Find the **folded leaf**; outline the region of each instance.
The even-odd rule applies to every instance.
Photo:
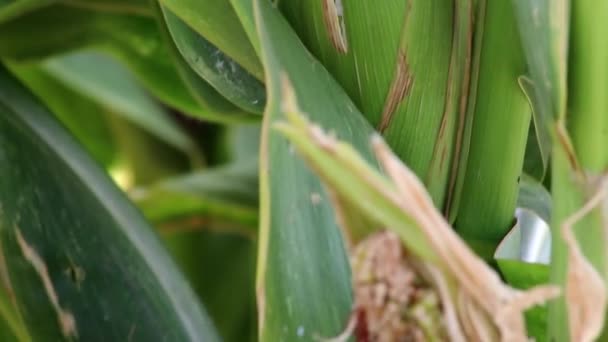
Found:
[[[264,86],[261,82],[244,69],[232,59],[192,29],[168,9],[163,8],[164,19],[174,41],[181,54],[195,72],[215,88],[218,92],[245,111],[256,113],[261,113],[264,108],[266,96]]]
[[[350,269],[343,240],[327,194],[316,177],[281,134],[270,127],[277,121],[282,119],[285,92],[280,79],[287,77],[293,82],[296,95],[303,110],[333,130],[336,134],[360,147],[372,161],[366,138],[373,130],[350,100],[325,69],[308,52],[278,10],[265,0],[254,2],[261,55],[267,74],[266,86],[269,93],[269,100],[264,117],[260,167],[260,188],[261,198],[257,285],[261,341],[311,340],[317,337],[335,336],[343,329],[352,305]],[[253,27],[246,27],[247,32],[255,32]],[[245,14],[247,6],[241,8]]]

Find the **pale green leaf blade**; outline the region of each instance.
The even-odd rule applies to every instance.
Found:
[[[464,239],[479,246],[489,246],[483,250],[475,248],[488,259],[500,240],[504,237],[511,227],[515,212],[518,190],[518,179],[522,172],[528,131],[530,123],[531,111],[527,100],[516,80],[526,69],[526,63],[517,32],[517,24],[513,8],[509,2],[499,1],[487,1],[483,18],[484,26],[479,64],[479,77],[476,91],[476,97],[467,163],[461,191],[456,196],[459,203],[454,224],[455,228]]]
[[[127,119],[138,125],[175,148],[187,153],[191,152],[195,148],[193,142],[152,98],[139,86],[126,69],[106,56],[97,53],[81,52],[52,59],[43,63],[43,67],[48,73],[61,80],[75,91],[79,92],[92,100],[104,105],[115,113],[122,115]]]

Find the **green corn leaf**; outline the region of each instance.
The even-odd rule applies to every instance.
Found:
[[[531,79],[522,75],[518,81],[530,104],[532,111],[532,118],[533,120],[528,139],[526,155],[526,161],[530,170],[534,172],[539,180],[543,180],[547,172],[551,150],[551,138],[547,120],[545,120],[541,114],[543,109],[538,96],[539,92]],[[530,165],[529,156],[530,152],[530,158],[537,158],[540,162],[539,166]]]
[[[305,43],[336,78],[372,124],[382,133],[401,159],[432,187],[432,195],[438,206],[442,207],[451,163],[455,133],[459,115],[460,91],[469,88],[462,81],[467,72],[465,56],[469,54],[467,43],[471,38],[470,26],[471,22],[470,1],[458,1],[456,6],[452,1],[438,0],[369,2],[324,0],[311,5],[308,1],[288,1],[280,3],[282,9]],[[341,37],[347,42],[347,49],[337,49],[334,42]],[[343,30],[331,30],[332,25],[327,24],[336,21],[343,24]],[[326,11],[333,6],[337,12]]]
[[[0,25],[0,44],[3,48],[0,52],[0,57],[16,61],[38,60],[62,53],[84,48],[91,48],[108,52],[128,66],[140,82],[152,93],[164,102],[187,114],[215,121],[239,121],[247,116],[223,98],[216,96],[216,91],[192,72],[183,60],[174,59],[173,47],[170,38],[164,39],[163,34],[164,24],[159,28],[155,18],[95,11],[60,5],[54,5],[27,14],[15,20]],[[37,39],[44,35],[44,40]]]
[[[72,7],[80,8],[102,12],[143,16],[153,16],[153,12],[151,8],[149,0],[60,0],[64,3]]]
[[[133,72],[136,77],[148,90],[162,101],[186,114],[214,121],[238,121],[245,115],[222,97],[208,84],[191,71],[185,71],[189,68],[182,59],[176,58],[177,52],[163,24],[159,23],[159,13],[156,18],[139,18],[112,16],[103,16],[102,24],[99,29],[104,35],[109,37],[110,42],[101,47],[122,61]]]
[[[259,80],[263,80],[264,76],[262,66],[244,30],[229,1],[223,0],[160,0],[161,3],[169,9],[203,37],[244,68]]]
[[[184,59],[174,42],[168,29],[162,9],[160,4],[155,3],[154,9],[156,14],[157,21],[163,41],[167,46],[175,68],[179,76],[184,83],[188,91],[200,106],[203,110],[191,112],[190,114],[207,121],[225,123],[230,123],[247,121],[256,118],[249,114],[244,112],[226,99],[196,73]]]
[[[525,71],[526,65],[519,41],[514,13],[510,3],[499,1],[487,1],[484,28],[479,65],[479,75],[468,157],[462,189],[458,195],[459,206],[454,226],[464,238],[482,245],[488,245],[487,251],[491,252],[511,227],[515,211],[518,191],[518,179],[522,172],[528,130],[530,122],[530,110],[529,105],[517,82],[517,77]],[[487,151],[491,145],[491,154]],[[488,258],[492,255],[483,254]]]
[[[40,59],[53,55],[96,43],[104,43],[108,41],[100,35],[96,27],[99,23],[98,16],[92,12],[59,5],[53,5],[34,11],[15,19],[0,24],[0,58],[7,58],[22,61]],[[40,39],[43,35],[46,39]]]
[[[129,116],[116,111],[121,109],[121,103],[110,103],[116,96],[112,92],[118,89],[129,90],[129,80],[126,76],[126,83],[111,89],[102,89],[98,92],[82,94],[108,84],[104,83],[78,88],[74,84],[68,85],[38,65],[19,65],[13,64],[12,69],[18,71],[21,77],[51,109],[56,111],[56,116],[71,132],[113,176],[121,186],[127,188],[134,184],[144,184],[177,171],[183,171],[188,164],[187,156],[155,136],[146,132],[137,122],[143,119],[143,126],[149,123],[158,123],[159,118],[168,121],[168,129],[176,129],[179,134],[184,134],[146,94],[138,99],[145,100],[141,107],[129,108],[140,110],[152,106],[154,110],[150,112],[151,116],[143,115],[132,121],[124,118]],[[192,164],[199,164],[201,158],[192,142],[188,143],[193,147],[189,149]],[[137,101],[137,94],[140,89],[134,85],[136,91],[132,99]],[[86,95],[90,95],[95,99],[106,102],[102,103],[89,99]],[[84,75],[76,75],[77,81]],[[163,115],[155,118],[154,114]],[[188,142],[190,137],[184,135]],[[119,96],[130,94],[128,92]]]
[[[570,3],[571,11],[560,17],[560,13],[549,12],[554,15],[550,18],[552,23],[565,17],[561,23],[569,19],[571,31],[552,37],[568,47],[568,61],[564,53],[558,61],[568,65],[568,78],[567,109],[557,107],[555,126],[555,139],[553,144],[552,191],[554,198],[553,227],[557,236],[562,236],[561,229],[567,219],[582,209],[596,191],[605,185],[598,185],[597,177],[605,177],[605,171],[608,166],[608,154],[603,147],[608,143],[608,121],[606,117],[608,106],[605,95],[608,84],[608,72],[606,64],[608,50],[603,43],[606,32],[605,19],[608,14],[608,7],[606,3],[594,4],[588,1],[578,1]],[[585,215],[581,220],[574,222],[573,231],[585,257],[593,267],[606,287],[607,269],[607,259],[605,238],[606,220],[604,199],[599,207]],[[573,310],[581,311],[581,302],[560,302],[551,308],[549,328],[550,336],[555,339],[576,338],[577,331],[572,331]],[[578,284],[571,282],[568,271],[574,266],[569,256],[568,248],[563,239],[558,239],[554,246],[552,281],[562,284],[568,289],[576,288]],[[602,341],[608,338],[608,331],[604,329],[592,337]],[[554,97],[547,99],[555,102],[564,101],[565,94],[559,93],[560,97],[551,93]],[[605,323],[604,317],[590,317],[587,321],[595,319]],[[564,65],[560,77],[560,82],[566,78]],[[604,311],[606,303],[594,302],[599,304]],[[568,21],[563,26],[568,27]]]
[[[162,230],[167,232],[192,229],[192,226],[234,229],[248,235],[254,234],[258,220],[257,208],[258,198],[257,161],[250,159],[246,161],[237,162],[167,179],[143,189],[138,189],[132,193],[133,198],[149,220],[156,223]]]
[[[159,242],[141,216],[107,177],[84,153],[46,111],[6,70],[0,71],[0,101],[2,108],[0,119],[0,201],[3,205],[0,220],[0,234],[5,273],[2,279],[9,282],[28,334],[35,340],[56,340],[66,338],[118,340],[154,340],[162,337],[172,340],[217,340],[217,335],[190,288],[180,275]]]
[[[107,168],[111,166],[116,160],[117,148],[113,140],[108,121],[109,112],[101,105],[85,97],[40,67],[32,65],[19,65],[15,64],[10,66],[11,71],[44,103],[57,118],[77,139],[86,149],[93,158]]]
[[[471,137],[477,101],[481,56],[485,26],[486,4],[486,0],[479,0],[474,5],[473,18],[474,20],[471,55],[470,56],[468,94],[466,103],[460,103],[467,108],[460,108],[466,112],[459,112],[459,118],[458,129],[455,142],[455,149],[451,167],[450,177],[446,194],[446,199],[444,209],[445,216],[451,224],[453,224],[459,209],[462,192],[466,175],[466,171],[470,148]]]
[[[208,82],[220,93],[242,109],[249,112],[259,113],[263,111],[265,103],[265,90],[263,84],[246,71],[237,63],[192,29],[169,10],[163,9],[165,21],[176,45],[183,57],[197,74]]]
[[[163,108],[150,97],[135,81],[127,69],[106,56],[96,53],[82,52],[56,58],[44,62],[43,67],[49,74],[62,81],[74,91],[78,92],[94,101],[103,105],[110,110],[120,115],[175,148],[186,153],[195,153],[196,148],[193,142],[166,113]]]
[[[318,179],[295,153],[285,138],[270,127],[282,117],[282,104],[286,95],[281,83],[287,77],[295,87],[295,95],[304,111],[336,132],[338,136],[353,143],[371,156],[366,139],[373,130],[328,73],[306,50],[280,13],[268,1],[254,1],[259,41],[253,44],[260,47],[267,76],[266,83],[270,99],[265,114],[262,137],[260,176],[261,201],[257,285],[261,340],[272,341],[309,340],[316,336],[327,337],[336,335],[343,329],[351,308],[350,269],[343,241],[329,200]],[[252,5],[241,1],[244,18],[251,17],[245,10]],[[246,25],[245,29],[250,33],[255,29]]]
[[[566,99],[566,60],[568,45],[567,38],[569,27],[568,23],[569,7],[569,0],[512,0],[514,8],[523,48],[529,68],[530,79],[536,90],[536,100],[532,102],[537,104],[539,120],[543,129],[547,130],[551,118],[562,115],[565,109]]]
[[[50,4],[57,0],[0,0],[0,23],[8,21],[14,18],[24,14],[28,12]]]

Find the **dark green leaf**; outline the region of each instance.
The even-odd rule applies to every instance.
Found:
[[[231,6],[229,1],[225,0],[160,0],[160,2],[174,13],[203,37],[243,67],[259,80],[263,80],[264,76],[262,67],[259,59],[251,45],[236,14]]]
[[[171,50],[170,40],[163,40],[155,19],[147,17],[108,12],[101,12],[57,4],[27,14],[17,19],[0,25],[0,57],[17,61],[38,60],[77,49],[88,48],[100,49],[111,53],[129,67],[139,81],[152,93],[161,100],[185,113],[201,118],[209,118],[217,120],[234,120],[238,118],[218,114],[238,114],[242,117],[243,113],[221,97],[214,99],[215,91],[192,72],[186,73],[179,61],[174,62]]]
[[[140,214],[104,174],[53,119],[51,115],[3,68],[0,72],[0,100],[2,114],[0,118],[0,201],[2,208],[0,219],[0,237],[8,278],[31,337],[36,340],[55,340],[77,336],[83,340],[156,340],[160,338],[171,340],[217,340],[216,333],[194,295]]]
[[[58,0],[0,0],[0,23],[8,21],[23,14],[41,7],[42,7],[50,4]]]
[[[518,191],[518,179],[522,172],[527,135],[531,117],[529,105],[517,82],[517,78],[527,67],[517,32],[517,24],[512,6],[509,2],[489,0],[486,6],[482,44],[479,65],[479,78],[476,91],[476,99],[468,157],[462,189],[459,195],[459,206],[454,225],[456,229],[467,241],[472,240],[490,245],[492,251],[510,229],[514,216]]]
[[[265,103],[265,92],[264,85],[245,70],[232,59],[192,29],[169,10],[163,9],[165,21],[176,45],[183,57],[197,74],[204,79],[225,97],[245,111],[259,113],[263,111]]]

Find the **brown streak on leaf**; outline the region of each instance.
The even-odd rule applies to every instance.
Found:
[[[411,75],[405,51],[399,51],[393,79],[385,100],[381,120],[378,126],[378,131],[382,133],[387,129],[398,106],[402,102],[409,92],[413,83],[413,75]]]
[[[339,12],[337,3],[342,0],[322,0],[323,18],[328,37],[334,48],[341,54],[346,54],[348,50],[348,43],[345,30],[340,18],[343,17]]]
[[[34,249],[24,239],[19,229],[15,228],[16,239],[18,244],[24,257],[32,266],[39,276],[42,282],[47,295],[57,315],[59,325],[61,329],[63,336],[67,338],[74,337],[78,337],[75,319],[71,312],[64,309],[60,306],[58,296],[50,278],[46,264]]]
[[[576,154],[563,120],[559,119],[556,124],[556,136],[558,141],[566,154],[569,163],[571,167],[576,173],[580,180],[585,179],[585,176],[581,169],[577,159]]]
[[[451,165],[450,176],[446,197],[445,210],[445,216],[449,218],[449,212],[452,202],[456,184],[457,177],[459,170],[459,164],[462,151],[463,140],[467,113],[468,99],[471,83],[471,66],[473,47],[474,17],[472,2],[468,0],[469,8],[468,24],[466,54],[464,69],[464,76],[462,80],[460,102],[458,125],[456,136],[452,166]]]

